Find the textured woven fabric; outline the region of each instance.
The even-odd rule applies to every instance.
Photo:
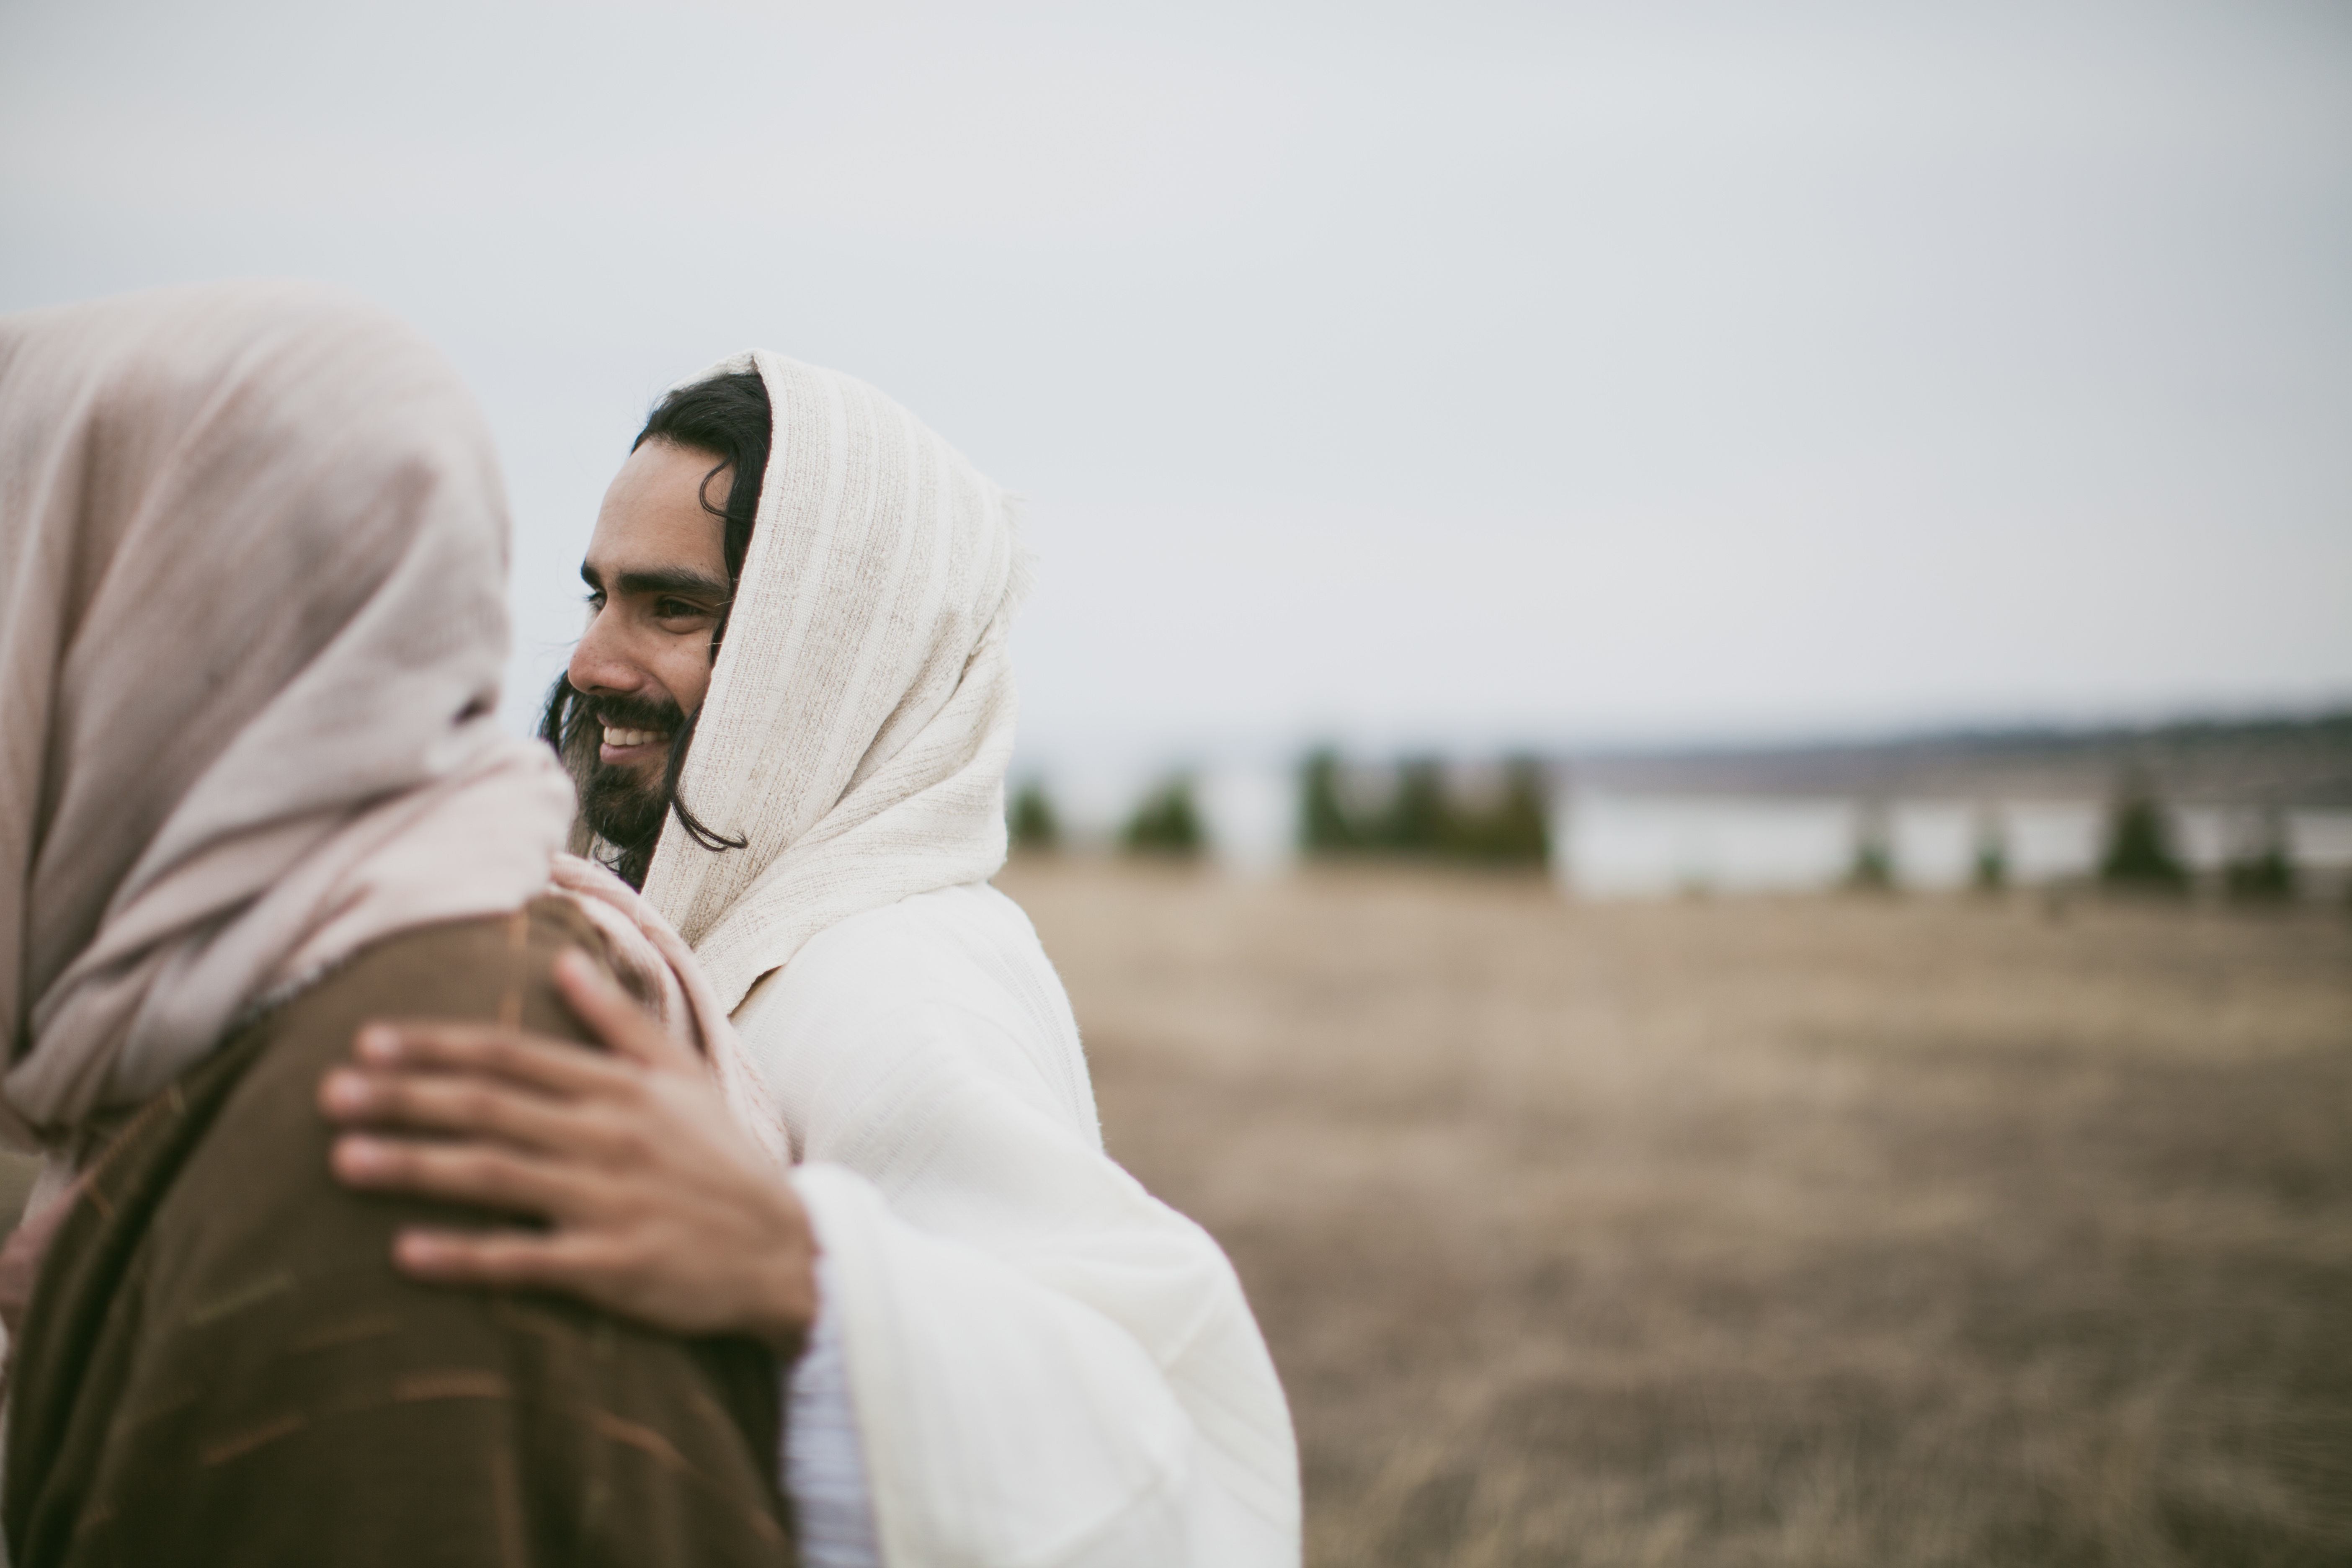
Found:
[[[494,715],[506,645],[506,506],[487,427],[451,366],[416,334],[374,308],[308,285],[247,283],[194,286],[0,320],[0,1024],[6,1035],[0,1124],[64,1145],[90,1114],[152,1096],[217,1046],[236,1016],[389,931],[514,909],[543,887],[571,811],[569,784],[541,749],[503,732]]]
[[[1016,707],[1005,638],[1025,577],[1007,497],[961,456],[888,397],[856,379],[758,351],[716,365],[707,375],[757,368],[769,392],[775,423],[760,508],[730,616],[680,785],[683,797],[705,824],[745,842],[742,849],[708,850],[669,820],[646,881],[646,896],[691,944],[722,1005],[733,1008],[762,974],[785,963],[811,936],[841,919],[923,891],[987,878],[1002,864],[1006,846],[1003,793]]]
[[[558,854],[551,865],[554,891],[570,901],[606,941],[611,960],[625,984],[677,1040],[705,1055],[730,1112],[782,1171],[791,1164],[786,1132],[772,1093],[723,1006],[719,1005],[686,943],[650,904],[603,865],[568,854]]]

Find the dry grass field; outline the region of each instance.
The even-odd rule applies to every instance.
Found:
[[[1265,884],[1098,863],[1022,862],[999,880],[1034,916],[1074,994],[1114,1155],[1227,1245],[1252,1295],[1294,1404],[1306,1466],[1309,1562],[1320,1568],[1483,1568],[1498,1564],[1851,1565],[2352,1564],[2352,921],[2315,912],[2268,919],[2181,910],[1830,899],[1572,907],[1538,884],[1410,873],[1317,874]],[[3,1161],[0,1199],[13,1208],[26,1167]]]
[[[1261,884],[1095,864],[1016,863],[999,881],[1031,911],[1074,994],[1115,1156],[1226,1243],[1252,1295],[1295,1405],[1307,1475],[1309,1561],[1317,1565],[1661,1564],[2311,1564],[2352,1563],[2352,922],[2321,913],[2263,918],[2181,910],[1829,899],[1571,907],[1540,885],[1404,873],[1320,874]]]

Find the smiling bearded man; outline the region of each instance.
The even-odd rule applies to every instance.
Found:
[[[581,810],[572,842],[583,852],[596,850],[629,885],[642,889],[666,820],[674,815],[690,839],[707,848],[733,847],[677,804],[678,782],[730,607],[745,563],[761,485],[734,485],[736,473],[763,474],[772,443],[770,400],[758,374],[746,372],[717,376],[675,392],[656,408],[610,488],[581,574],[590,590],[591,625],[549,700],[541,734],[566,760],[580,785]]]
[[[800,1163],[788,1179],[814,1233],[817,1312],[806,1351],[787,1372],[786,1476],[805,1563],[1129,1568],[1296,1563],[1300,1549],[1296,1451],[1281,1389],[1230,1264],[1204,1231],[1154,1199],[1106,1155],[1070,1005],[1025,916],[987,883],[1004,858],[1003,784],[1015,710],[1006,637],[1026,574],[1006,497],[906,411],[862,383],[760,352],[726,363],[660,405],[609,491],[584,563],[592,616],[546,721],[583,789],[576,840],[617,868],[688,942],[764,1074]],[[329,1114],[374,1127],[338,1149],[344,1180],[517,1206],[545,1217],[544,1230],[404,1237],[401,1266],[432,1279],[554,1289],[682,1329],[649,1282],[670,1242],[723,1211],[783,1213],[734,1167],[651,1181],[617,1175],[655,1137],[627,1093],[574,1092],[526,1067],[532,1044],[403,1026],[398,1047],[328,1082]],[[805,1291],[812,1265],[743,1255],[740,1300]]]

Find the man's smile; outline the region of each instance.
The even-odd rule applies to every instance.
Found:
[[[602,727],[602,742],[599,753],[600,761],[606,763],[625,763],[637,761],[667,746],[669,737],[666,731],[625,728],[608,724]]]

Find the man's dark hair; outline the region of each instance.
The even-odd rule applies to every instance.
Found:
[[[722,546],[730,597],[711,634],[710,657],[716,660],[751,541],[772,439],[772,408],[761,377],[755,371],[729,374],[671,391],[658,403],[631,446],[633,452],[651,439],[712,456],[716,460],[703,479],[702,506],[723,525]],[[675,724],[660,794],[668,809],[618,811],[597,824],[595,805],[626,792],[625,781],[604,779],[597,756],[602,721],[596,700],[572,689],[566,673],[558,676],[547,698],[540,735],[556,750],[582,790],[583,810],[616,853],[610,867],[634,886],[643,885],[666,816],[674,812],[682,828],[702,847],[714,850],[743,847],[744,840],[721,835],[700,821],[679,795],[679,783],[699,713],[683,714]],[[724,505],[714,505],[709,491],[711,480],[732,470]]]

